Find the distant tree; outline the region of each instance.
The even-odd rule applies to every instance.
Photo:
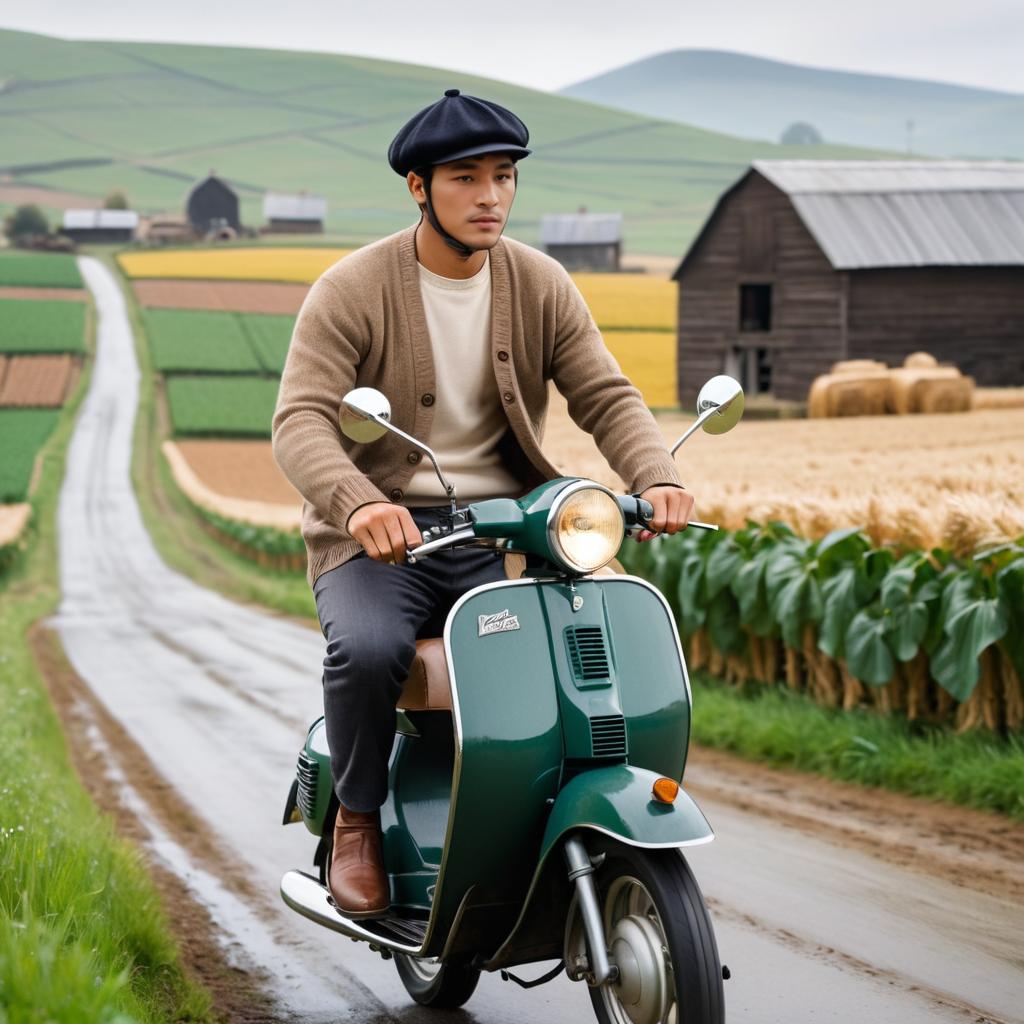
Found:
[[[32,235],[45,235],[49,233],[49,226],[46,216],[38,206],[30,204],[17,207],[12,214],[7,217],[4,223],[4,232],[8,238],[13,240]]]
[[[784,145],[814,145],[823,143],[824,139],[819,131],[812,124],[804,122],[794,122],[787,127],[781,135],[780,142]]]
[[[115,189],[110,192],[103,201],[103,209],[122,210],[126,210],[130,209],[129,201],[124,191],[119,189]]]

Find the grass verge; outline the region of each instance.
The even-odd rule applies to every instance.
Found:
[[[869,710],[842,711],[824,708],[781,684],[774,686],[752,684],[738,690],[704,673],[694,674],[693,740],[705,746],[726,750],[752,760],[814,773],[833,778],[993,811],[1024,821],[1024,735],[1004,737],[978,732],[956,734],[945,728],[912,723],[899,716],[885,717]]]
[[[145,525],[161,557],[171,566],[197,582],[232,599],[265,607],[302,619],[316,621],[315,603],[304,573],[279,573],[269,571],[230,551],[207,534],[187,499],[179,490],[160,448],[160,441],[169,433],[160,402],[142,315],[129,282],[120,271],[112,253],[96,253],[120,279],[136,344],[136,353],[141,372],[139,405],[135,428],[132,470],[133,483]]]
[[[137,850],[116,836],[110,820],[100,815],[73,773],[60,727],[25,636],[36,620],[53,613],[58,606],[56,511],[67,446],[89,376],[86,371],[41,454],[38,486],[32,499],[34,514],[27,545],[0,582],[0,765],[0,1020],[98,1023],[211,1021],[210,999],[185,976],[160,901]]]

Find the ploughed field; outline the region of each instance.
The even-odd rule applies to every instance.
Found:
[[[60,408],[74,391],[85,350],[87,296],[73,256],[16,251],[0,252],[0,574],[8,564],[32,515],[29,504],[38,456],[57,423]]]

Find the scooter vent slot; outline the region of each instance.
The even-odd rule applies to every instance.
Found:
[[[618,756],[624,756],[627,752],[626,726],[623,716],[618,715],[596,717],[591,719],[592,749],[593,757]]]
[[[584,680],[608,679],[609,674],[609,666],[604,634],[600,626],[569,627],[566,631],[566,640],[574,673],[577,679]]]
[[[298,783],[296,798],[297,803],[301,812],[305,818],[311,819],[315,816],[319,768],[319,763],[302,751],[298,757],[296,772]]]

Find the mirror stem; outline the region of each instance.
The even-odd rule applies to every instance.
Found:
[[[695,432],[702,426],[704,422],[719,411],[719,406],[711,406],[698,416],[694,422],[675,443],[670,450],[670,454],[674,456],[679,447]]]
[[[392,433],[396,434],[425,453],[431,461],[437,477],[450,501],[453,513],[456,509],[456,488],[444,476],[434,452],[429,447],[396,426],[389,421],[375,415],[363,413],[368,417]]]

